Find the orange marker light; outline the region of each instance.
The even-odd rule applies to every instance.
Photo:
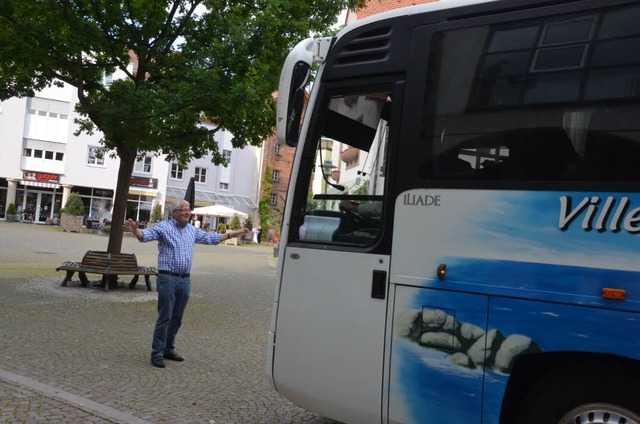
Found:
[[[602,291],[602,297],[606,299],[619,300],[625,300],[626,298],[626,290],[621,289],[607,288],[603,288]]]
[[[437,269],[437,276],[440,280],[444,280],[446,276],[446,264],[440,264]]]

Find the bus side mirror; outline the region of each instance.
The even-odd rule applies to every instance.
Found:
[[[291,78],[291,89],[288,100],[286,120],[285,139],[285,143],[290,146],[297,146],[299,139],[299,133],[305,96],[305,87],[308,79],[310,67],[307,63],[301,62],[297,62],[294,67]]]
[[[282,145],[297,146],[299,139],[301,122],[305,99],[305,90],[309,77],[312,64],[323,62],[329,47],[331,38],[313,39],[309,38],[298,43],[291,51],[287,57],[283,66],[279,81],[277,105],[276,132],[277,141]]]

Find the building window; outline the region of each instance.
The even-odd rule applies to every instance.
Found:
[[[183,170],[179,165],[178,163],[173,163],[171,164],[171,168],[170,175],[171,179],[179,180],[183,180]]]
[[[87,164],[90,165],[104,166],[105,162],[103,157],[98,157],[99,148],[96,146],[88,146],[88,149]]]
[[[279,143],[275,143],[274,146],[274,154],[276,155],[280,155],[281,153],[281,145]]]
[[[149,174],[151,173],[152,165],[152,161],[153,157],[151,156],[146,156],[136,161],[134,167],[134,172],[139,173]]]
[[[272,169],[272,180],[275,181],[279,181],[279,170],[274,169],[273,171]]]
[[[207,169],[205,168],[196,167],[195,170],[195,182],[202,183],[206,183],[206,173]]]
[[[271,194],[270,201],[270,205],[275,206],[277,206],[277,194]]]
[[[231,178],[231,154],[232,154],[231,150],[223,150],[222,155],[224,159],[226,166],[219,168],[219,176],[218,178],[220,185],[225,184],[229,185]]]
[[[63,161],[64,156],[64,152],[59,152],[44,150],[36,149],[25,147],[23,151],[22,157],[29,157],[27,158],[33,157],[42,159],[49,160]]]
[[[220,190],[228,190],[229,188],[229,184],[227,183],[221,182],[219,186],[220,186]]]

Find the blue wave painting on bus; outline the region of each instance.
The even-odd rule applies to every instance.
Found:
[[[503,192],[440,190],[416,190],[398,201],[399,214],[425,215],[423,237],[428,234],[425,251],[408,253],[402,260],[405,264],[420,256],[414,275],[424,275],[426,267],[431,267],[433,278],[426,279],[420,287],[396,287],[391,362],[390,417],[407,422],[427,422],[429,417],[447,417],[450,423],[474,422],[499,423],[502,400],[513,364],[522,355],[550,352],[598,352],[640,359],[640,319],[636,313],[640,308],[640,275],[637,262],[640,241],[637,237],[640,196],[614,193]],[[602,290],[609,287],[626,291],[626,302],[602,298]],[[412,201],[417,197],[439,198],[428,207]],[[446,264],[446,277],[437,279],[436,268]]]

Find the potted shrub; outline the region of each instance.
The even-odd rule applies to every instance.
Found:
[[[150,217],[150,221],[154,223],[162,221],[163,217],[162,212],[162,208],[160,204],[159,203],[155,203],[153,207],[152,212]]]
[[[241,227],[240,219],[238,215],[236,213],[232,218],[230,224],[230,229],[233,230],[239,230]],[[235,237],[230,239],[228,239],[225,243],[227,244],[231,244],[236,245],[241,244],[239,238]]]
[[[71,192],[64,207],[64,211],[62,214],[60,223],[63,231],[76,232],[81,232],[83,223],[84,205],[78,193],[76,192]]]
[[[17,212],[16,207],[14,203],[10,203],[7,208],[5,215],[6,219],[6,221],[11,222],[15,222],[17,219]]]
[[[56,213],[56,217],[54,219],[54,225],[60,225],[61,217],[64,212],[64,208],[60,208]]]

